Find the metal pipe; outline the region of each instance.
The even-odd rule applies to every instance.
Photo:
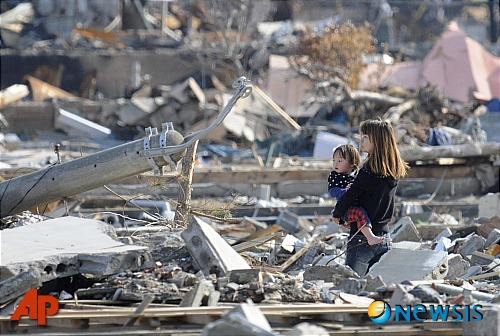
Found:
[[[438,283],[434,283],[432,286],[435,290],[446,293],[457,295],[464,293],[464,288],[443,284]],[[471,292],[470,290],[470,295],[474,298],[480,300],[489,301],[493,299],[494,295],[477,291],[472,290]]]

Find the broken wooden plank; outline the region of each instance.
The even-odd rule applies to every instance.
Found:
[[[278,232],[273,234],[261,237],[245,242],[238,244],[233,246],[233,249],[239,253],[242,252],[247,251],[265,243],[269,241],[277,239],[283,237],[284,234],[282,232]]]
[[[22,84],[14,84],[5,89],[1,91],[0,92],[0,109],[25,97],[29,94],[29,90],[27,86]]]
[[[33,95],[35,101],[41,102],[47,99],[58,98],[58,99],[67,100],[77,99],[77,97],[57,87],[53,86],[34,77],[27,74],[24,78],[29,82]]]
[[[246,241],[250,241],[259,238],[270,235],[283,230],[283,228],[278,225],[274,224],[262,230],[260,230],[246,237],[245,238]],[[245,221],[251,218],[245,217]]]
[[[64,69],[64,64],[60,63],[54,66],[44,65],[39,66],[34,72],[30,74],[32,76],[46,83],[59,88],[61,85],[62,80],[62,76]]]
[[[466,279],[467,281],[472,280],[477,280],[484,279],[497,276],[500,275],[500,271],[495,271],[497,272],[491,272],[470,277]]]
[[[108,43],[112,43],[115,47],[120,48],[124,48],[126,45],[118,40],[119,34],[114,32],[108,32],[104,30],[100,29],[92,28],[74,28],[74,32],[79,35],[90,40],[94,39],[98,39]]]
[[[471,157],[486,156],[500,154],[500,143],[496,142],[487,142],[482,144],[476,143],[447,146],[436,146],[422,147],[416,146],[399,149],[404,160],[408,161],[429,160],[434,160],[444,158],[460,158]]]
[[[306,169],[304,167],[296,168],[292,167],[274,168],[260,168],[257,166],[246,165],[245,167],[234,167],[229,170],[222,168],[203,168],[197,169],[193,177],[193,183],[215,182],[240,183],[245,183],[249,181],[253,183],[279,183],[283,181],[296,180],[317,180],[319,176],[325,176],[327,177],[331,170],[331,168]]]
[[[433,335],[462,335],[461,327],[457,327],[457,323],[452,321],[440,322],[417,322],[404,324],[377,326],[370,326],[366,324],[368,304],[333,304],[315,303],[311,304],[257,305],[270,323],[278,321],[285,322],[290,325],[296,324],[297,320],[306,319],[330,329],[335,329],[331,334],[346,335],[356,334],[367,335],[427,335],[431,330]],[[137,334],[138,329],[124,329],[122,324],[134,315],[135,307],[117,307],[101,308],[80,306],[75,309],[60,308],[58,314],[47,317],[47,325],[42,327],[45,334],[62,327],[73,328],[77,327],[88,328],[87,333],[107,330],[116,332],[118,327],[121,335]],[[158,322],[162,324],[161,331],[167,331],[170,324],[171,328],[180,322],[183,326],[182,331],[178,328],[164,334],[177,334],[190,327],[186,324],[200,325],[220,318],[235,307],[231,305],[211,307],[206,306],[198,307],[159,306],[155,305],[144,310],[140,318],[148,328],[143,329],[145,334],[151,333],[151,328]],[[35,322],[23,317],[16,328],[18,332],[22,330],[27,333],[33,333],[41,328]],[[7,328],[10,316],[0,316],[0,320],[3,330],[12,330]]]
[[[186,154],[182,160],[182,164],[181,173],[178,178],[178,182],[182,192],[179,193],[177,206],[174,221],[179,227],[186,227],[188,223],[188,218],[190,210],[190,204],[192,185],[192,180],[194,168],[194,163],[196,156],[196,152],[198,141],[197,141],[192,145],[187,148]]]
[[[292,119],[287,113],[280,108],[278,104],[277,104],[268,96],[257,86],[253,86],[253,92],[263,99],[265,101],[285,120],[289,123],[292,128],[297,129],[297,130],[301,128],[299,124]]]
[[[319,238],[315,237],[316,238],[312,239],[305,245],[296,253],[283,264],[282,263],[281,270],[282,272],[286,270],[289,267],[297,260],[309,250],[312,246],[316,244]]]
[[[146,294],[143,300],[139,306],[137,308],[134,313],[134,316],[127,320],[127,321],[124,325],[124,327],[128,327],[132,326],[136,322],[138,318],[142,316],[143,313],[149,305],[153,300],[154,296],[150,294]]]

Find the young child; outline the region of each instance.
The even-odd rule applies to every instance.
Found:
[[[374,245],[362,244],[363,236],[359,234],[355,222],[350,227],[350,234],[347,246],[345,264],[355,271],[362,277],[369,272],[370,268],[387,252],[392,249],[392,245],[389,232],[389,223],[392,219],[394,212],[397,187],[400,179],[407,175],[408,163],[404,161],[399,151],[391,123],[378,119],[364,120],[359,126],[360,140],[360,149],[368,154],[360,168],[353,183],[343,196],[336,203],[332,220],[338,223],[352,205],[361,206],[367,213],[372,225],[372,230],[375,234],[386,238],[382,243]]]
[[[328,190],[330,195],[338,200],[340,199],[349,188],[353,181],[360,162],[360,155],[354,146],[350,145],[338,145],[333,152],[333,169],[328,178]],[[352,205],[347,211],[342,219],[347,223],[356,222],[358,230],[360,230],[366,238],[369,245],[373,245],[381,243],[385,238],[374,235],[371,229],[372,224],[365,210],[361,207]]]

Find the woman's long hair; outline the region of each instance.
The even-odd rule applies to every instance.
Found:
[[[393,129],[390,123],[380,120],[365,120],[360,125],[360,133],[368,135],[370,140],[374,146],[373,152],[368,155],[363,164],[363,166],[367,167],[374,173],[380,175],[390,175],[396,179],[406,176],[409,167],[408,163],[403,160],[398,149]]]

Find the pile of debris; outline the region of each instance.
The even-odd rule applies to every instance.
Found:
[[[304,55],[288,56],[295,46],[330,43],[324,56],[328,61],[334,49],[345,48],[345,43],[338,43],[336,29],[357,29],[334,21],[306,23],[298,27],[283,21],[278,30],[257,22],[275,9],[267,0],[250,7],[239,1],[242,11],[234,11],[223,1],[210,9],[201,1],[184,8],[172,2],[167,15],[165,2],[148,2],[148,13],[138,1],[127,1],[119,14],[117,1],[94,2],[101,16],[91,16],[95,8],[80,8],[83,19],[105,29],[73,27],[57,37],[35,26],[34,9],[49,18],[53,13],[40,2],[22,4],[2,14],[0,28],[13,34],[4,43],[21,47],[29,45],[37,56],[48,46],[67,52],[76,49],[103,51],[103,56],[72,56],[82,64],[109,58],[118,63],[71,69],[72,89],[63,85],[64,64],[43,65],[15,77],[20,79],[0,92],[0,192],[0,204],[9,211],[1,214],[2,256],[0,266],[0,330],[38,333],[34,320],[10,321],[10,316],[28,290],[35,288],[43,295],[51,295],[59,299],[59,314],[47,317],[47,332],[77,327],[97,334],[122,325],[141,332],[189,330],[202,335],[322,335],[355,332],[401,334],[401,328],[464,335],[490,335],[500,330],[500,197],[498,191],[500,153],[498,91],[498,58],[488,53],[452,23],[422,62],[396,63],[387,55],[366,55],[342,69],[335,63],[319,66]],[[293,202],[323,204],[332,148],[340,143],[357,142],[359,121],[379,117],[393,124],[402,156],[412,166],[408,177],[400,181],[397,217],[390,230],[393,247],[363,278],[344,265],[348,233],[330,220],[331,205],[311,208],[307,217],[295,213],[284,199],[294,198]],[[457,318],[445,316],[440,323],[421,324],[430,317],[414,314],[403,327],[394,315],[382,325],[370,313],[372,304],[383,301],[394,307],[446,306],[456,308]],[[240,200],[248,214],[231,217],[230,210],[179,212],[193,192],[204,198],[220,192]],[[473,198],[485,194],[476,211],[461,219],[465,205],[461,204],[456,221],[449,208],[436,217],[445,218],[439,226],[423,208],[440,194],[453,198],[464,194]],[[174,158],[164,151],[194,137],[219,119],[220,110],[230,112],[187,156],[181,174],[163,175],[163,166],[176,169],[181,155]],[[457,42],[467,53],[482,57],[483,63],[467,57],[465,66],[448,66],[457,73],[486,74],[480,78],[442,82],[451,75],[434,71],[454,60]],[[235,73],[250,73],[258,75],[245,99],[234,102],[227,88]],[[104,210],[96,208],[99,186],[116,199],[104,198]],[[180,185],[194,175],[183,170],[196,164],[200,172],[186,189]],[[5,50],[6,65],[17,57],[28,57],[20,51]],[[34,211],[17,212],[20,203],[28,209],[31,197],[37,198]],[[138,174],[129,185],[116,177],[133,167],[124,177]],[[179,196],[177,211],[172,211],[166,196]],[[187,135],[165,145],[172,130]],[[33,185],[13,178],[33,172]],[[121,183],[128,197],[117,194],[111,182]],[[115,68],[123,72],[114,82],[105,80]],[[75,163],[72,173],[81,174],[74,178],[64,170],[64,163]],[[162,64],[161,71],[179,70],[166,81],[157,64]],[[61,193],[71,187],[87,194]],[[365,42],[372,39],[365,30],[359,30]],[[158,49],[145,56],[132,51]],[[353,31],[347,30],[344,40],[353,40]],[[468,320],[460,312],[472,308]],[[120,160],[117,166],[110,158],[110,153]],[[144,193],[157,200],[141,199]],[[480,72],[472,67],[485,63]],[[152,169],[156,176],[142,174]]]
[[[250,218],[229,226],[212,219],[190,216],[188,228],[174,228],[168,225],[147,226],[135,232],[128,230],[115,231],[112,225],[99,221],[74,217],[65,217],[29,223],[20,221],[18,226],[2,231],[1,299],[2,309],[1,320],[5,322],[28,289],[38,286],[40,292],[56,296],[64,313],[85,307],[97,309],[123,309],[124,317],[131,318],[128,308],[142,302],[142,311],[133,316],[147,319],[149,309],[161,309],[166,314],[170,308],[225,307],[226,315],[210,318],[215,322],[205,325],[203,332],[207,335],[219,335],[221,325],[243,332],[262,328],[270,334],[279,335],[265,317],[271,307],[293,304],[328,304],[338,308],[339,313],[353,305],[367,309],[371,302],[383,299],[393,307],[424,304],[455,305],[465,306],[479,304],[485,316],[498,309],[500,298],[500,217],[480,218],[473,223],[454,232],[447,228],[431,240],[423,240],[410,217],[401,217],[391,228],[392,249],[362,278],[343,263],[347,233],[332,221],[319,226],[292,214],[284,214],[273,226]],[[321,335],[335,332],[326,322],[330,319],[321,315],[323,305],[319,305],[308,322],[322,332],[301,331],[300,335]],[[474,321],[474,330],[494,330],[500,322],[497,318]],[[244,318],[234,319],[235,311],[247,309],[263,317],[258,320],[252,315],[244,314]],[[17,324],[10,324],[10,330],[31,330],[21,319]],[[16,253],[16,247],[22,243],[34,255]],[[291,330],[300,323],[285,326],[276,323],[277,330]],[[179,325],[205,323],[183,318]],[[57,327],[57,323],[48,316],[47,327]],[[160,325],[171,320],[158,314]],[[153,328],[154,322],[141,323],[143,328]],[[94,321],[91,330],[104,326]],[[346,326],[359,323],[354,320],[346,320]],[[375,324],[370,324],[372,328],[381,328]]]

